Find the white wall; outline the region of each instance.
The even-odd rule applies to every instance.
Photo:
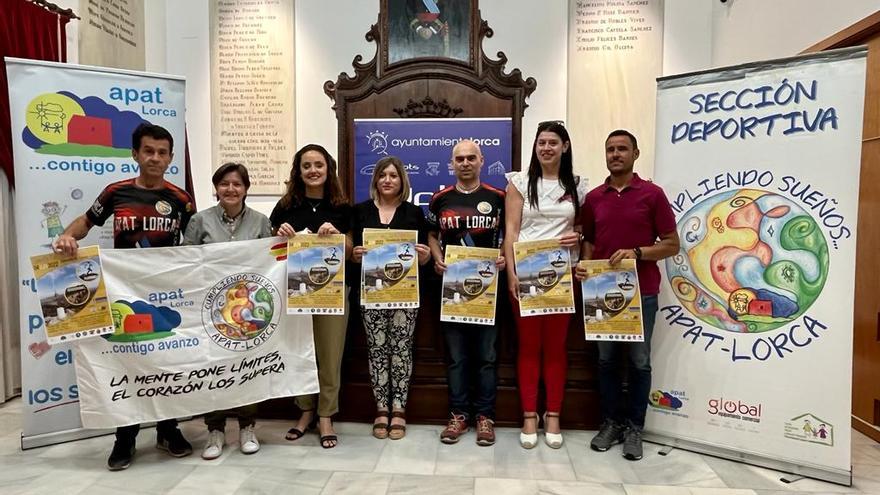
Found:
[[[713,0],[712,66],[723,66],[795,55],[810,46],[834,34],[880,9],[880,1],[876,0],[730,0],[725,3]],[[666,0],[673,3],[678,0]]]
[[[215,202],[213,195],[211,158],[210,51],[209,47],[208,0],[188,0],[184,2],[178,1],[166,1],[164,23],[167,35],[165,49],[166,65],[164,71],[157,67],[155,70],[186,77],[186,123],[194,186],[197,206],[201,209],[211,206]],[[184,150],[182,146],[175,151],[181,159]],[[147,36],[151,36],[152,30],[147,29]]]
[[[485,40],[483,49],[492,60],[500,50],[508,56],[507,71],[517,68],[521,70],[524,78],[533,77],[538,81],[536,90],[526,102],[529,106],[524,113],[522,124],[522,160],[527,168],[538,122],[549,120],[566,120],[567,80],[567,2],[561,0],[542,2],[539,8],[533,0],[481,0],[480,7],[482,16],[494,31],[494,37]]]
[[[713,1],[709,0],[666,0],[664,7],[664,26],[663,75],[671,75],[702,70],[712,65],[712,23]]]

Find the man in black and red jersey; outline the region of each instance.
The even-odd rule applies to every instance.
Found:
[[[78,247],[77,241],[83,239],[94,225],[102,226],[110,216],[114,216],[114,248],[133,248],[164,247],[178,245],[188,222],[194,212],[194,202],[190,194],[164,179],[164,175],[173,158],[173,138],[167,130],[157,125],[142,124],[134,130],[132,144],[132,156],[139,166],[139,176],[110,184],[103,190],[89,210],[71,223],[52,245],[56,252],[75,257]],[[135,424],[117,428],[115,444],[108,460],[108,467],[111,471],[122,470],[130,466],[135,450],[135,440],[141,425]],[[192,447],[179,430],[176,419],[167,419],[157,423],[157,447],[178,458],[192,453]]]
[[[445,246],[454,245],[488,248],[499,248],[501,244],[501,232],[503,224],[504,192],[480,181],[480,172],[484,162],[479,146],[471,140],[462,140],[453,148],[452,165],[456,178],[456,184],[434,193],[429,206],[428,222],[432,229],[428,238],[437,273],[441,274],[446,271]],[[443,443],[454,444],[467,431],[472,421],[477,431],[476,444],[483,446],[493,445],[495,441],[494,425],[496,394],[497,323],[493,326],[452,322],[440,322],[448,350],[448,383],[450,418],[440,437]],[[500,255],[496,261],[499,272],[503,272],[505,265],[504,257]],[[470,398],[471,380],[475,380],[474,397]],[[470,376],[471,362],[476,370],[476,376]]]

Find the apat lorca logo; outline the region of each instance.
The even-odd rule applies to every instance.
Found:
[[[828,247],[819,223],[792,199],[770,191],[754,189],[739,189],[712,196],[702,201],[681,216],[677,224],[683,244],[678,255],[667,259],[666,266],[673,293],[690,313],[713,327],[735,333],[759,333],[772,330],[798,319],[818,298],[828,276],[829,266]]]
[[[145,301],[128,301],[120,299],[115,301],[111,305],[111,311],[115,330],[113,334],[102,336],[107,340],[113,342],[138,342],[148,340],[161,339],[175,335],[172,330],[180,326],[182,319],[179,312],[168,307],[162,306],[157,306]],[[151,297],[151,301],[156,301]]]
[[[649,404],[654,408],[670,410],[679,410],[683,405],[682,399],[677,396],[684,397],[684,392],[673,391],[667,392],[658,389],[652,392],[649,397]]]
[[[65,156],[131,157],[131,134],[138,125],[148,122],[135,112],[128,110],[121,111],[115,106],[96,96],[81,97],[68,91],[60,91],[56,93],[46,93],[36,96],[27,104],[25,119],[26,125],[21,132],[22,142],[38,153]],[[147,91],[151,103],[162,103],[161,94],[157,88],[155,93]],[[120,88],[112,88],[121,92],[117,95],[111,90],[110,99],[129,103],[128,98],[124,99]]]
[[[271,280],[261,275],[252,273],[238,273],[225,278],[213,286],[208,292],[202,306],[202,315],[205,331],[214,343],[226,349],[241,352],[251,350],[265,343],[274,333],[277,328],[281,307],[280,292]]]

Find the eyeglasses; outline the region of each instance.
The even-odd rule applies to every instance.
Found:
[[[541,127],[546,125],[555,124],[565,127],[565,124],[563,120],[546,120],[548,121],[543,121],[538,123],[538,126]]]

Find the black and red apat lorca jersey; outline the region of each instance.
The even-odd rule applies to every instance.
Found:
[[[447,245],[459,245],[488,248],[500,248],[504,217],[503,211],[505,192],[486,184],[481,184],[479,188],[469,193],[463,193],[451,186],[436,192],[431,199],[427,220],[432,229],[438,231],[442,249]]]
[[[164,247],[178,245],[183,231],[194,213],[194,202],[190,194],[166,180],[162,189],[146,189],[136,186],[134,178],[108,184],[85,215],[95,225],[102,226],[110,216],[114,216],[114,248],[129,248]]]

